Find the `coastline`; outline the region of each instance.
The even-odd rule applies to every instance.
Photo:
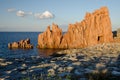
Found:
[[[29,58],[10,58],[0,59],[0,78],[1,80],[14,79],[20,80],[29,79],[37,80],[40,79],[47,80],[51,79],[53,80],[57,79],[61,80],[65,79],[74,80],[72,79],[79,80],[77,79],[84,80],[90,80],[91,77],[93,79],[91,80],[96,80],[96,77],[100,79],[97,80],[105,79],[108,80],[112,78],[113,80],[115,79],[119,79],[120,73],[120,66],[119,68],[120,60],[120,43],[107,43],[103,44],[98,44],[98,45],[85,48],[77,49],[72,49],[64,50],[57,53],[67,53],[66,55],[58,56],[60,57],[55,57],[51,56],[46,58],[42,58],[37,56],[32,56]]]

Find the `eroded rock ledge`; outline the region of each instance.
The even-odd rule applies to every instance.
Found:
[[[32,43],[31,45],[30,43],[30,39],[28,38],[24,40],[21,40],[18,42],[9,43],[8,46],[8,48],[13,49],[17,48],[18,50],[18,48],[25,49],[32,49],[33,47]]]
[[[46,30],[46,31],[41,34],[39,34],[38,39],[38,48],[80,48],[84,47],[91,46],[101,43],[105,43],[112,42],[113,40],[113,36],[111,27],[111,23],[109,15],[109,12],[107,7],[103,7],[99,9],[94,11],[93,13],[86,13],[84,20],[80,21],[82,22],[77,22],[74,24],[69,24],[68,29],[68,30],[63,36],[62,34],[62,30],[57,26],[59,25],[53,24],[52,25],[52,30],[51,30],[49,25],[47,29]]]

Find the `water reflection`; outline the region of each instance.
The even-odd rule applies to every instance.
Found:
[[[38,49],[38,55],[42,57],[47,57],[51,55],[56,52],[61,51],[61,49]]]

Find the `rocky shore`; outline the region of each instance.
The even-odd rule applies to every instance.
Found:
[[[119,80],[120,76],[120,43],[108,43],[104,44],[99,44],[95,46],[85,48],[77,49],[73,49],[63,50],[59,52],[57,52],[55,53],[59,55],[61,56],[54,57],[56,56],[52,56],[45,58],[43,58],[39,56],[33,56],[25,58],[24,57],[20,58],[8,58],[10,57],[4,58],[0,58],[0,80]],[[62,55],[59,54],[64,54]]]

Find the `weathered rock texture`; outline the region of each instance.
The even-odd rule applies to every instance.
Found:
[[[103,7],[98,10],[97,10],[92,13],[86,13],[86,15],[83,21],[75,23],[76,24],[69,24],[68,31],[63,35],[62,36],[62,31],[58,26],[58,25],[53,24],[52,26],[52,30],[50,30],[50,26],[48,27],[46,31],[41,34],[39,34],[38,39],[38,47],[41,48],[79,48],[89,46],[95,45],[101,43],[105,43],[114,41],[113,40],[113,36],[111,26],[111,22],[109,16],[109,12],[107,8],[108,7]]]
[[[38,40],[38,44],[39,46],[37,47],[42,48],[59,48],[60,44],[61,44],[62,36],[62,30],[57,26],[59,25],[53,24],[52,26],[52,30],[50,30],[50,26],[48,26],[47,30],[43,33],[39,35]]]
[[[9,43],[8,45],[8,49],[9,48],[11,49],[16,48],[29,49],[31,49],[33,48],[33,45],[30,44],[30,39],[25,39],[27,40],[22,40],[18,42]]]

